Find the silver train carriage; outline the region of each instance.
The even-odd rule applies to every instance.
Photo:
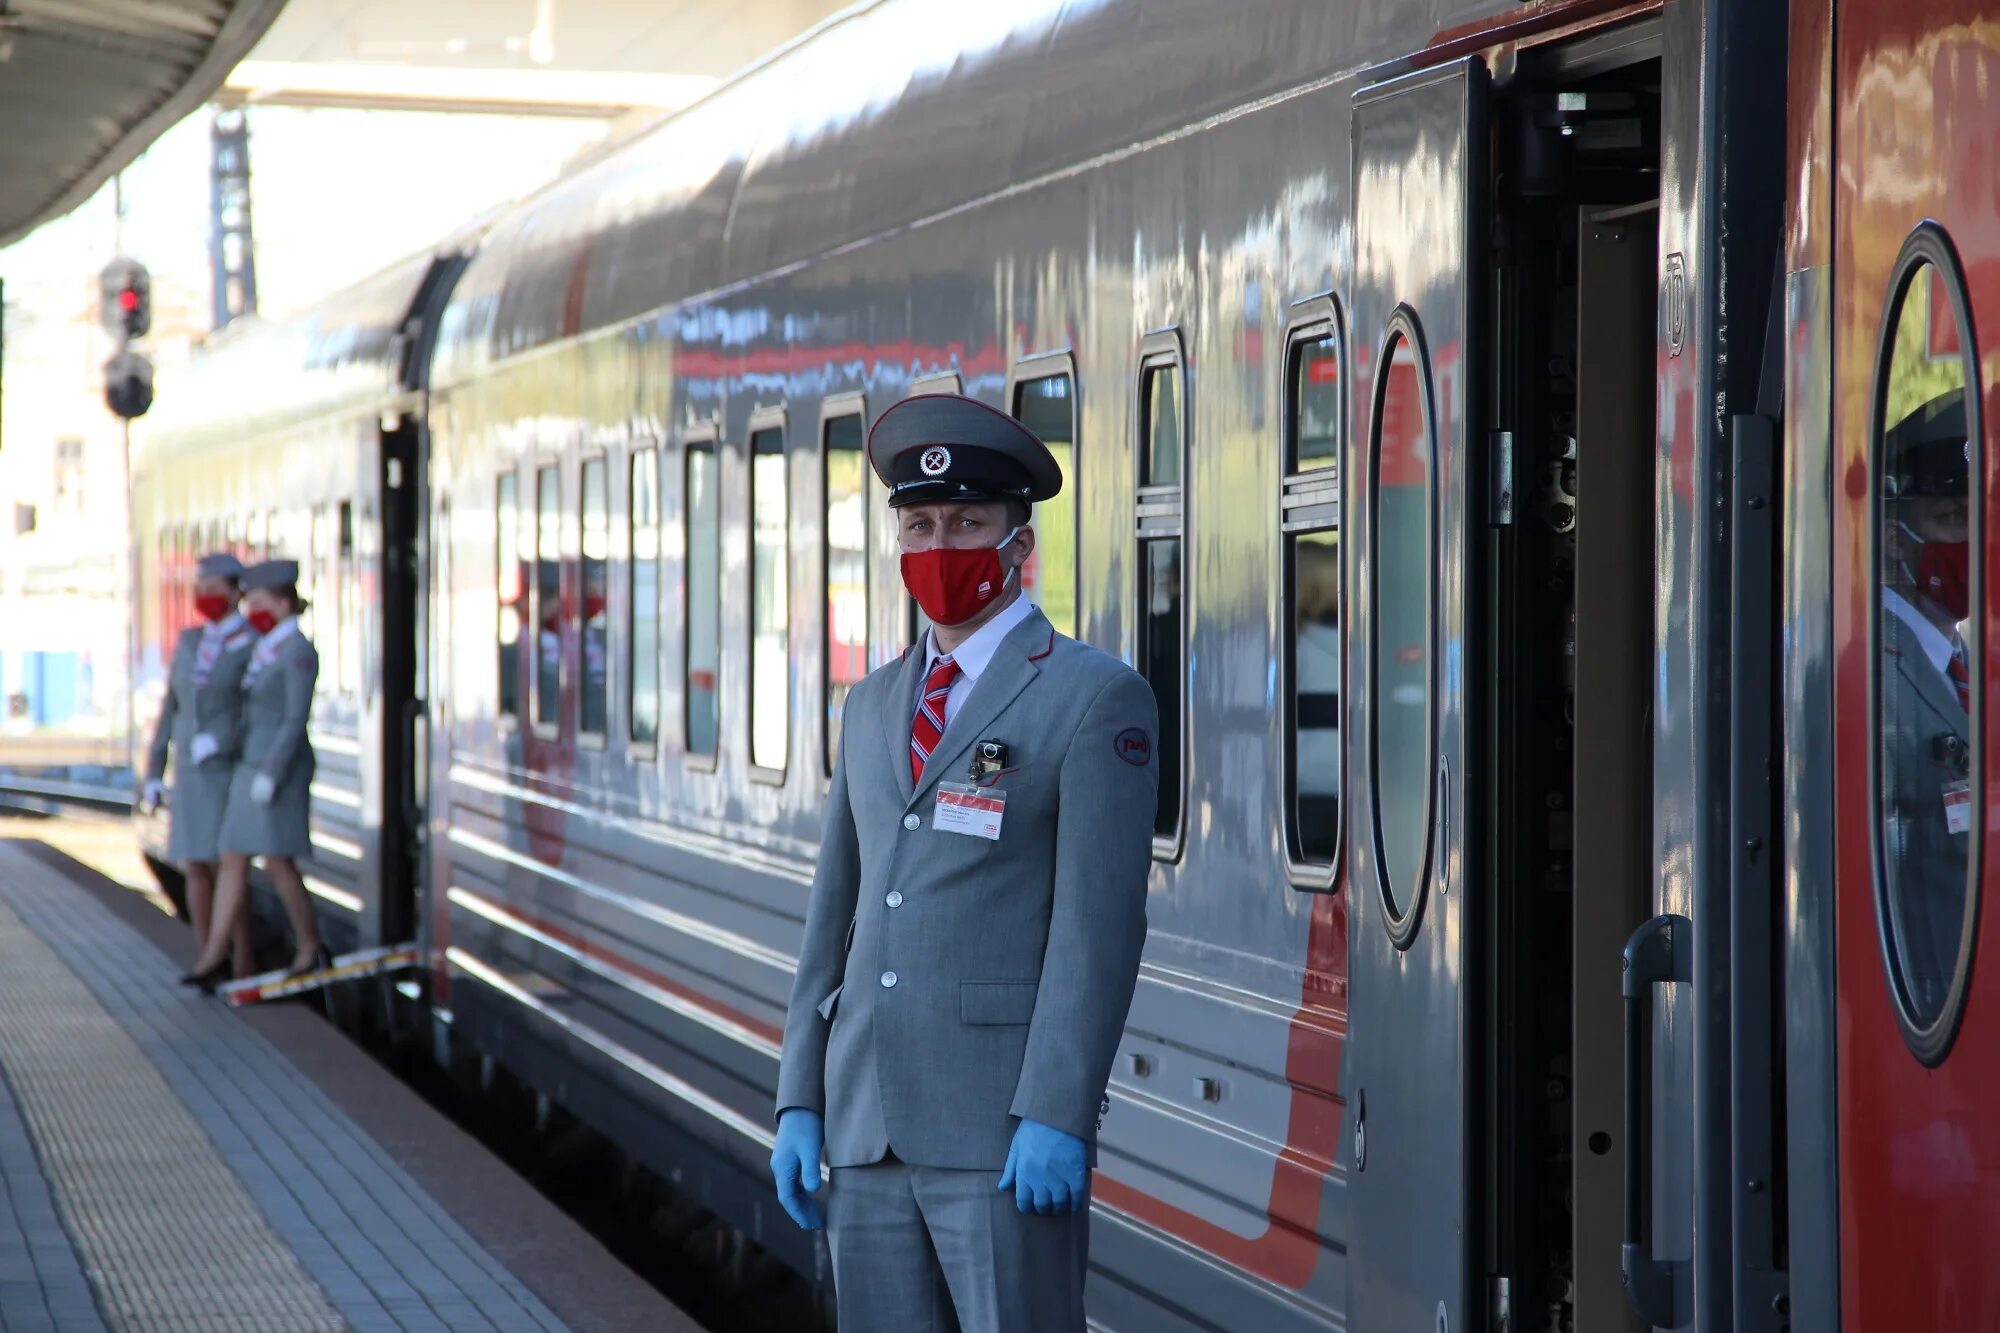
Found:
[[[294,320],[222,336],[142,432],[136,485],[149,643],[171,643],[195,555],[218,544],[299,556],[322,660],[312,880],[336,941],[423,943],[428,963],[416,1019],[499,1059],[808,1275],[826,1268],[770,1201],[767,1166],[778,1043],[843,695],[919,632],[861,450],[869,420],[904,395],[959,388],[1021,415],[1058,451],[1069,484],[1038,513],[1033,593],[1059,627],[1134,662],[1161,696],[1164,758],[1144,968],[1103,1120],[1090,1301],[1098,1327],[1132,1330],[1635,1328],[1620,1263],[1719,1265],[1710,1173],[1732,1169],[1686,987],[1659,987],[1649,1126],[1629,1115],[1618,954],[1650,912],[1716,910],[1699,886],[1727,857],[1713,677],[1729,633],[1708,609],[1731,568],[1710,538],[1728,413],[1753,410],[1781,209],[1782,155],[1784,8],[1713,3],[1053,0],[1002,7],[885,0],[840,15],[691,108],[484,223]]]

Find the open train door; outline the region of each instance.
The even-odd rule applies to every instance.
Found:
[[[1353,128],[1355,231],[1352,295],[1356,437],[1365,443],[1346,486],[1358,557],[1351,565],[1350,772],[1355,800],[1351,855],[1350,1033],[1345,1074],[1352,1240],[1348,1257],[1349,1327],[1452,1333],[1485,1325],[1472,1315],[1470,1080],[1479,1062],[1473,1036],[1468,913],[1486,858],[1468,845],[1475,741],[1475,568],[1485,531],[1483,453],[1475,448],[1476,288],[1487,268],[1484,234],[1487,72],[1471,58],[1371,86],[1356,97]]]

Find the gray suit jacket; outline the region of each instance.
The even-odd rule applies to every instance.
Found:
[[[1094,1143],[1100,1105],[1133,994],[1145,933],[1145,901],[1157,791],[1157,710],[1148,683],[1116,659],[1058,634],[1038,611],[1006,636],[949,726],[913,791],[908,741],[924,654],[918,649],[863,679],[848,698],[800,960],[787,1018],[776,1106],[811,1108],[827,1115],[827,1159],[835,1167],[879,1161],[889,1149],[911,1165],[1000,1171],[1018,1118],[1033,1118]],[[973,742],[1003,740],[1010,768],[990,785],[1007,797],[998,841],[935,829],[933,815],[939,782],[966,783]]]
[[[178,638],[170,666],[169,684],[149,747],[147,777],[156,780],[164,778],[171,744],[183,747],[181,757],[185,760],[185,746],[198,734],[206,732],[221,746],[215,764],[233,755],[239,742],[242,705],[241,678],[259,636],[247,625],[240,625],[226,638],[206,680],[198,685],[194,677],[203,627],[187,627]]]
[[[312,855],[309,834],[310,785],[317,761],[306,735],[318,671],[317,651],[302,631],[287,635],[270,664],[244,681],[244,736],[218,841],[221,851],[303,858]],[[251,798],[251,788],[258,773],[268,774],[276,785],[271,804],[259,807]]]
[[[1969,767],[1970,744],[1970,720],[1949,677],[1931,662],[1921,645],[1886,605],[1881,612],[1886,656],[1880,676],[1882,723],[1880,777],[1884,806],[1884,856],[1889,874],[1888,894],[1901,966],[1920,1003],[1933,1009],[1944,1000],[1963,931],[1970,835],[1950,832],[1946,818],[1945,793],[1968,784]],[[1940,612],[1932,618],[1940,633],[1950,634],[1950,625]],[[1965,818],[1976,823],[1976,806],[1967,805]],[[1912,605],[1923,606],[1920,596],[1911,594]]]

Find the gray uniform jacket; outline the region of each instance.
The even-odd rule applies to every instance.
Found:
[[[217,859],[217,835],[224,815],[233,759],[241,740],[242,677],[258,637],[252,628],[240,623],[225,634],[205,680],[197,684],[196,671],[204,627],[191,627],[180,633],[170,666],[169,686],[149,748],[147,775],[150,780],[164,779],[171,750],[174,776],[170,804],[169,858],[178,864]],[[202,764],[195,763],[188,749],[194,737],[205,732],[218,743],[218,751]]]
[[[1094,1150],[1100,1106],[1132,998],[1146,930],[1145,900],[1157,799],[1157,707],[1145,679],[1112,657],[1057,634],[1038,610],[1006,636],[951,721],[913,792],[909,767],[911,722],[925,657],[921,647],[863,679],[847,702],[801,954],[786,1023],[776,1106],[818,1110],[827,1116],[827,1158],[835,1168],[879,1161],[891,1149],[909,1165],[1000,1171],[1018,1118],[1031,1118],[1081,1137]],[[975,740],[1004,741],[1008,769],[990,784],[1006,797],[1000,837],[993,841],[933,827],[939,783],[966,783]]]
[[[1880,765],[1884,851],[1889,873],[1888,894],[1900,964],[1918,1002],[1932,1012],[1941,1005],[1953,973],[1964,920],[1971,823],[1977,807],[1968,803],[1964,810],[1968,832],[1952,832],[1946,813],[1947,792],[1965,792],[1969,778],[1970,720],[1948,675],[1935,664],[1888,606],[1881,610],[1884,645],[1889,651],[1880,675],[1882,726]],[[1931,617],[1941,635],[1952,631],[1942,613]],[[1921,611],[1922,595],[1911,593],[1907,600]]]
[[[309,788],[316,762],[306,733],[318,672],[317,651],[301,631],[287,634],[269,665],[247,677],[244,686],[244,730],[239,759],[233,774],[219,844],[223,852],[303,858],[310,855],[309,822]],[[257,773],[268,773],[276,783],[275,797],[268,806],[257,806],[250,792]]]

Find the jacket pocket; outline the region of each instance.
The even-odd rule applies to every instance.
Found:
[[[1039,986],[1039,981],[963,981],[960,985],[960,1020],[965,1025],[1025,1025],[1031,1021]]]
[[[843,983],[826,996],[815,1008],[822,1018],[831,1022],[834,1016],[840,996],[845,987]]]

